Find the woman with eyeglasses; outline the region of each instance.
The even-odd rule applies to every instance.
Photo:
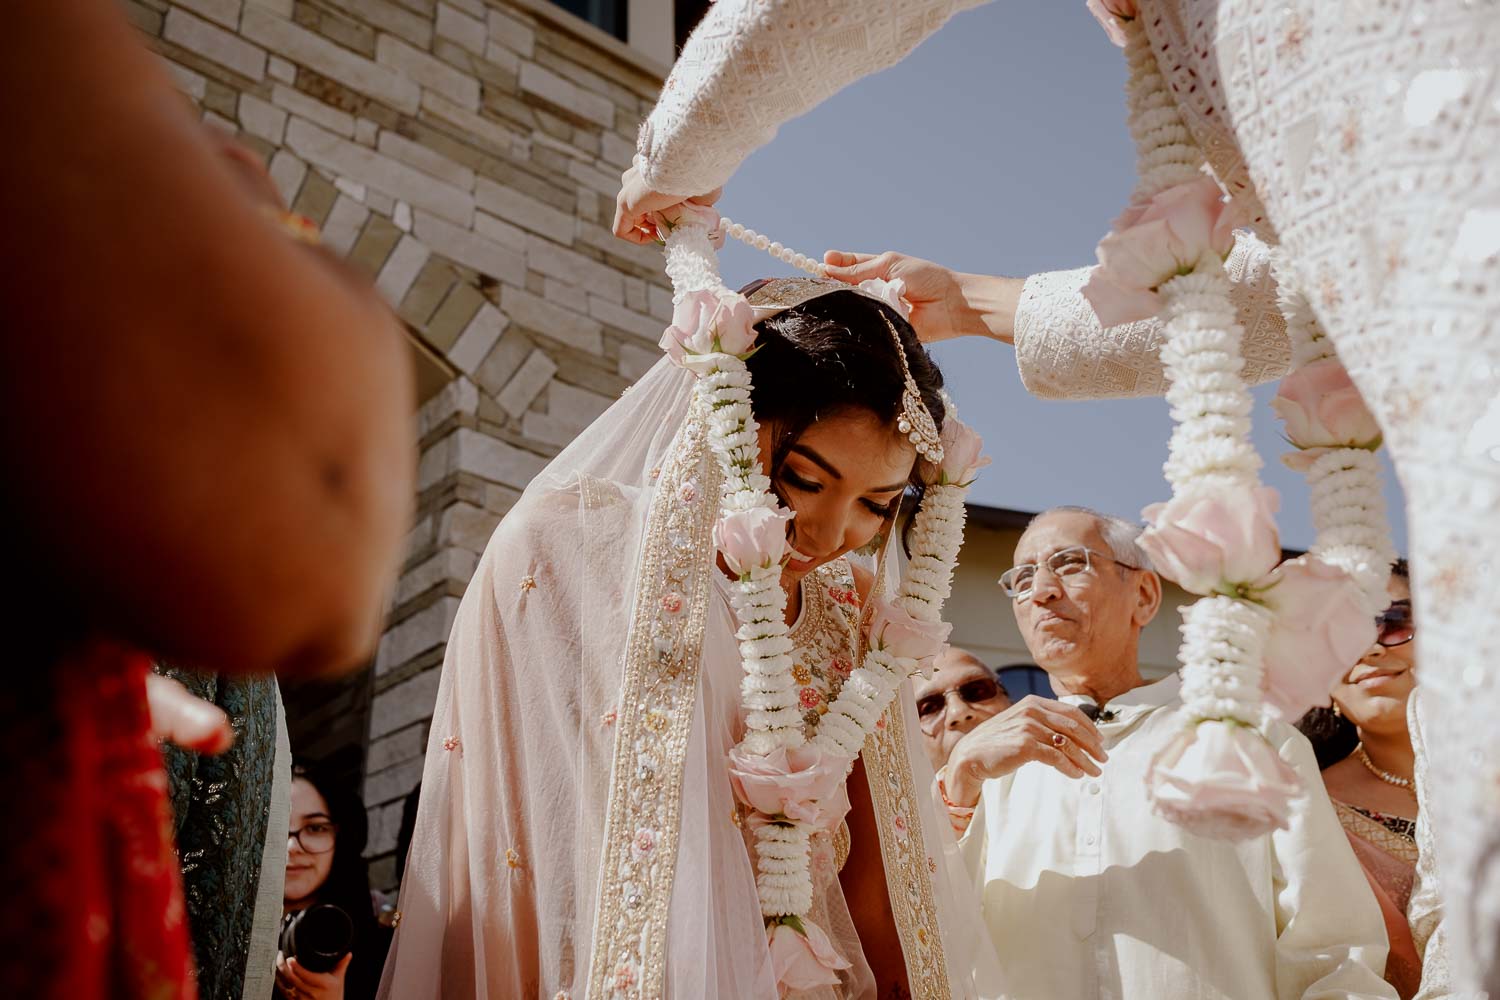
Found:
[[[1421,964],[1406,917],[1407,903],[1412,891],[1417,859],[1416,826],[1418,804],[1413,777],[1415,758],[1407,723],[1407,705],[1415,686],[1414,631],[1407,566],[1402,559],[1393,566],[1388,588],[1392,603],[1377,619],[1377,640],[1332,691],[1332,707],[1312,709],[1297,725],[1313,744],[1330,798],[1384,913],[1391,945],[1385,975],[1404,1000],[1414,996],[1421,977]]]
[[[1011,701],[1007,691],[990,668],[967,650],[948,646],[937,659],[931,676],[925,679],[915,678],[915,699],[926,752],[935,770],[942,768],[959,739],[985,720],[1010,707]]]
[[[282,925],[283,952],[277,956],[275,1000],[367,1000],[374,997],[390,941],[390,929],[381,927],[375,917],[364,854],[368,827],[362,800],[338,780],[302,765],[294,767],[290,798],[290,823]],[[338,907],[348,918],[347,929],[339,919],[304,922],[290,931],[298,948],[314,953],[331,941],[336,949],[347,939],[348,951],[325,972],[306,967],[308,963],[321,967],[325,962],[285,955],[291,924],[318,906]]]

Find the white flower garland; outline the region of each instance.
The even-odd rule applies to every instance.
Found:
[[[1383,610],[1389,600],[1386,589],[1391,567],[1397,556],[1385,507],[1379,462],[1376,452],[1366,448],[1327,448],[1305,469],[1311,493],[1311,514],[1316,535],[1310,554],[1347,572],[1359,585],[1371,615]],[[1325,360],[1338,360],[1335,348],[1318,321],[1285,254],[1278,250],[1271,259],[1278,286],[1278,300],[1292,348],[1292,371]]]
[[[780,583],[782,567],[779,562],[746,570],[730,589],[744,673],[741,690],[747,731],[738,748],[756,756],[806,745],[785,615],[787,596]],[[719,353],[694,385],[701,404],[710,408],[710,445],[726,477],[720,507],[725,515],[757,507],[778,510],[780,505],[760,464],[757,424],[752,415],[750,374],[743,358]],[[927,488],[910,534],[913,554],[896,599],[914,619],[939,622],[962,541],[967,483],[940,483]],[[815,730],[815,746],[849,759],[856,757],[906,677],[919,667],[915,659],[893,655],[874,636],[863,663],[851,673]],[[756,846],[758,894],[767,923],[787,922],[799,927],[812,906],[810,826],[781,815],[752,821]],[[667,267],[678,299],[695,290],[723,290],[707,231],[694,225],[675,227],[666,240]],[[728,233],[816,275],[816,262],[724,219]]]

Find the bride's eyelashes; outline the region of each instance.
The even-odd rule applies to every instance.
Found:
[[[786,486],[803,493],[816,494],[822,491],[823,485],[806,479],[789,469],[783,469],[781,479]],[[860,501],[871,513],[883,519],[888,519],[896,514],[901,499],[899,496],[885,504],[866,498]]]

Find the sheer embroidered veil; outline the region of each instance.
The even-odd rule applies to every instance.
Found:
[[[379,994],[388,998],[644,997],[776,997],[751,863],[737,824],[723,756],[741,731],[734,697],[715,699],[701,682],[708,661],[737,675],[740,661],[727,607],[715,609],[715,551],[710,537],[720,479],[688,372],[662,360],[550,463],[497,527],[460,606],[445,656],[429,738],[416,829],[401,889],[401,917]],[[889,775],[870,771],[908,810],[897,832],[882,818],[892,908],[928,919],[909,923],[908,969],[943,981],[932,996],[976,996],[971,973],[988,942],[945,822],[931,806],[930,779],[909,684],[886,717],[896,723]],[[876,587],[894,585],[893,557]]]

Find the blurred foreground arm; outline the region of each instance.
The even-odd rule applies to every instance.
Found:
[[[9,411],[0,423],[0,466],[26,569],[47,583],[32,592],[77,609],[80,628],[117,635],[164,657],[226,669],[322,669],[355,666],[371,653],[408,518],[413,483],[412,382],[399,325],[373,294],[332,260],[289,239],[265,210],[266,198],[205,131],[111,0],[19,4],[7,23],[0,77],[9,141],[0,165],[0,203],[8,226],[0,285],[6,312],[0,388]]]

